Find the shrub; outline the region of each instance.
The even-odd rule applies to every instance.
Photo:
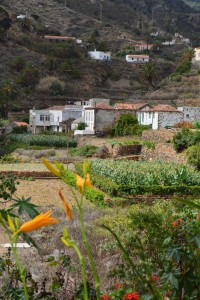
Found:
[[[143,146],[145,146],[149,149],[150,149],[154,150],[155,148],[155,142],[145,141],[143,142]]]
[[[105,133],[112,136],[120,136],[135,135],[140,136],[144,130],[146,130],[150,128],[150,126],[142,125],[138,124],[138,122],[137,118],[130,113],[122,113],[116,121],[111,125],[105,126],[103,130],[104,130],[104,134]]]
[[[90,157],[95,153],[97,152],[98,148],[98,147],[90,145],[86,145],[80,148],[75,149],[71,149],[70,154],[73,156],[79,156]]]
[[[174,128],[187,128],[192,129],[193,127],[193,123],[191,122],[185,121],[181,121],[183,122],[179,122],[174,125]]]
[[[23,59],[25,58],[21,56],[18,56],[14,57],[14,58],[11,63],[11,66],[18,72],[20,72],[24,67],[26,63],[25,59]]]
[[[188,148],[192,143],[192,132],[187,128],[183,128],[181,132],[176,133],[173,138],[174,149],[178,152],[182,152],[183,150]]]
[[[61,95],[63,92],[65,87],[65,83],[62,81],[58,79],[60,78],[53,76],[48,76],[43,78],[39,81],[39,82],[36,87],[36,90],[39,92],[50,92],[55,93],[61,91]]]
[[[105,207],[106,205],[104,201],[104,194],[102,192],[95,190],[97,189],[91,188],[87,188],[85,192],[85,195],[88,200],[98,206],[102,206]]]
[[[20,134],[27,133],[27,128],[28,130],[27,126],[17,126],[19,127],[14,127],[12,131],[12,132],[16,134]]]
[[[200,170],[200,144],[193,146],[188,149],[187,152],[188,156],[187,157],[189,163],[193,165],[198,169],[196,170]]]
[[[193,124],[193,128],[198,129],[200,129],[200,121],[195,121]]]
[[[20,160],[15,158],[10,155],[5,155],[0,158],[0,163],[19,163],[20,161]]]
[[[77,130],[85,130],[85,129],[87,126],[87,124],[83,122],[79,122],[81,123],[78,123]]]
[[[50,90],[52,95],[56,96],[63,95],[64,93],[64,88],[60,82],[61,81],[54,81],[50,87],[49,86],[49,90]]]

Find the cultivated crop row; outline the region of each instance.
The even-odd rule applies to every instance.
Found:
[[[11,141],[19,142],[23,144],[30,145],[44,146],[51,147],[76,147],[76,141],[72,139],[68,139],[64,136],[48,135],[44,135],[20,134],[12,134],[10,137]]]
[[[92,161],[93,170],[98,174],[102,176],[106,177],[110,179],[114,182],[119,184],[133,187],[146,186],[176,186],[180,185],[193,186],[200,186],[200,177],[199,173],[183,165],[178,165],[173,163],[161,162],[123,161],[101,160]]]

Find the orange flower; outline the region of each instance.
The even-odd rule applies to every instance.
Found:
[[[82,193],[86,186],[87,187],[91,187],[91,182],[89,173],[87,173],[86,179],[83,178],[78,175],[76,175],[76,184],[80,192]]]
[[[182,218],[181,218],[177,220],[172,223],[172,226],[175,227],[183,222]]]
[[[66,200],[63,195],[61,191],[59,191],[59,195],[63,203],[65,210],[66,215],[66,219],[68,218],[72,220],[74,220],[74,219],[71,208]]]
[[[45,213],[42,213],[37,216],[33,219],[32,220],[25,223],[19,228],[18,232],[29,232],[39,228],[45,226],[53,224],[56,224],[60,222],[56,219],[52,217],[50,217],[52,211],[50,210]]]

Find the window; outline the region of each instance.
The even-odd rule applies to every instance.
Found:
[[[42,122],[46,121],[50,121],[50,116],[48,115],[40,115],[40,121],[44,121]]]
[[[142,113],[142,122],[144,122],[144,113]]]
[[[189,118],[189,114],[186,114],[186,118]]]
[[[151,112],[149,112],[149,118],[151,118]]]
[[[59,117],[58,115],[57,120],[59,123]]]

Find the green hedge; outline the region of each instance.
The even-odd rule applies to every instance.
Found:
[[[106,204],[104,202],[104,194],[100,191],[99,191],[92,187],[88,188],[86,188],[85,193],[86,199],[98,206],[106,206]],[[65,181],[69,186],[76,187],[76,175],[70,171],[65,169],[62,172],[62,176],[65,180]],[[83,176],[83,174],[81,171],[81,176]],[[82,169],[82,164],[81,167]]]
[[[106,205],[104,201],[104,194],[102,192],[95,190],[97,189],[91,188],[86,188],[86,192],[85,193],[86,199],[87,199],[91,202],[98,206],[100,206],[105,207]]]
[[[120,186],[109,179],[105,177],[99,175],[92,170],[91,169],[90,174],[91,180],[94,185],[104,192],[113,197],[115,197],[119,195],[120,189],[121,188]],[[76,164],[76,172],[81,176],[83,176],[82,164]]]
[[[120,190],[119,191],[119,195],[136,195],[140,194],[140,195],[149,193],[156,195],[169,195],[177,193],[189,195],[200,195],[200,186],[189,186],[185,185],[171,186],[146,186],[142,185],[142,186],[133,187],[127,186],[121,186]]]

